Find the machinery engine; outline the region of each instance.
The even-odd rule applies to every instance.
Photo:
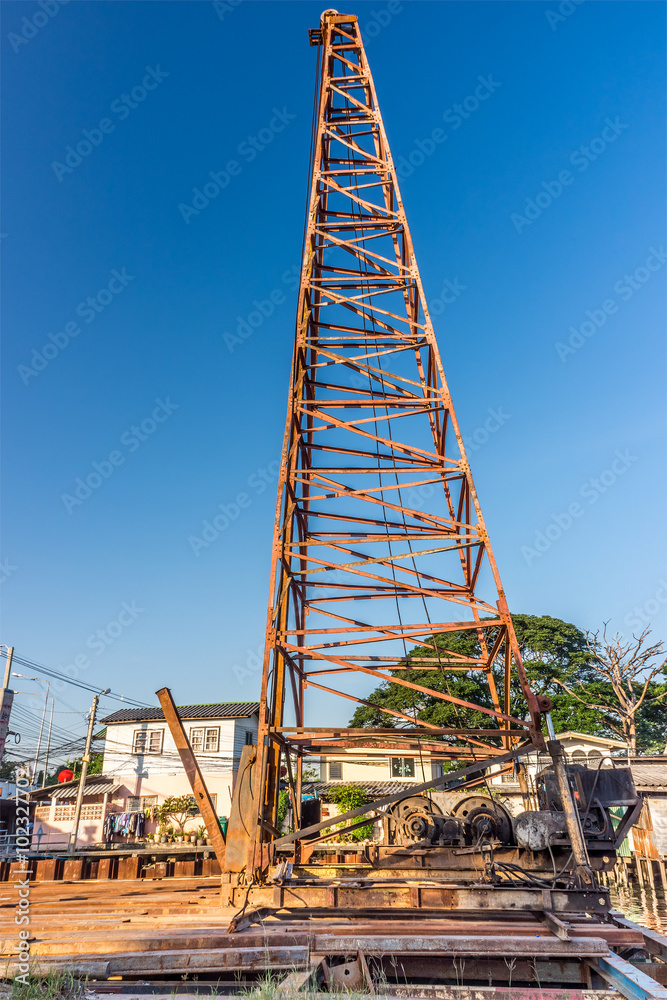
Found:
[[[411,847],[475,845],[484,840],[509,845],[513,839],[511,818],[507,810],[495,800],[487,796],[473,795],[460,799],[449,814],[444,814],[436,802],[426,795],[414,795],[401,800],[393,806],[384,817],[384,840],[387,845]]]

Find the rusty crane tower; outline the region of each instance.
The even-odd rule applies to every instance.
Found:
[[[243,748],[223,863],[232,903],[272,901],[280,884],[280,905],[339,905],[343,855],[332,853],[331,840],[377,820],[383,834],[365,849],[361,871],[367,879],[347,886],[346,905],[365,907],[374,898],[371,886],[383,878],[382,905],[428,905],[429,892],[418,887],[424,869],[446,882],[457,907],[483,864],[498,905],[518,884],[498,862],[519,866],[538,897],[547,871],[557,888],[556,863],[568,874],[567,890],[580,908],[608,906],[607,898],[595,894],[595,870],[613,865],[615,847],[638,809],[629,773],[610,782],[569,771],[558,742],[543,739],[542,722],[552,703],[530,689],[443,369],[375,89],[356,17],[326,10],[309,40],[318,50],[318,74],[311,154],[311,178],[274,534],[257,746]],[[306,816],[302,804],[302,767],[307,759],[353,748],[357,757],[372,750],[419,755],[427,741],[431,758],[458,761],[459,769],[337,816],[337,834],[330,819]],[[525,812],[515,820],[491,797],[460,798],[490,762],[520,769],[522,754],[548,749],[551,761],[532,800],[523,786]],[[308,711],[311,692],[370,708],[386,723],[375,728],[312,725]],[[409,711],[373,704],[365,694],[370,682],[395,684],[408,691]],[[449,705],[458,725],[439,726],[419,718],[418,705],[424,696]],[[476,674],[486,695],[475,704],[451,693],[451,677]],[[277,827],[280,787],[290,792],[293,828],[288,834]],[[626,805],[626,817],[614,835],[608,812],[610,805]],[[448,649],[447,634],[473,637],[464,655],[460,641]],[[520,691],[522,708],[513,712],[510,694]],[[469,727],[471,712],[487,725]]]

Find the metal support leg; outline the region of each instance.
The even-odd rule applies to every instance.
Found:
[[[663,861],[659,861],[658,866],[662,884],[663,889],[667,894],[667,875],[665,867],[665,863]]]
[[[516,768],[523,804],[524,810],[531,810],[532,808],[526,775],[525,766],[520,761],[516,761]]]
[[[567,831],[571,842],[575,863],[575,870],[586,884],[593,885],[593,878],[586,846],[570,784],[562,746],[558,740],[548,740],[547,746],[553,762],[554,771],[562,804]]]

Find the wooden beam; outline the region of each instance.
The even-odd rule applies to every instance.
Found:
[[[216,811],[180,718],[170,690],[165,687],[156,692],[162,708],[194,795],[195,801],[200,811],[215,853],[222,869],[224,870],[226,849],[224,835]]]

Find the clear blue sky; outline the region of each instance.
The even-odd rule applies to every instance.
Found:
[[[318,24],[322,3],[72,2],[56,8],[54,1],[3,3],[4,149],[4,378],[3,634],[19,653],[56,669],[79,663],[79,679],[154,703],[154,690],[167,683],[180,703],[256,698],[260,677],[252,667],[263,638],[275,493],[275,471],[283,430],[295,306],[292,269],[300,257],[315,61],[306,30]],[[654,2],[585,2],[558,20],[558,3],[376,1],[344,8],[360,16],[394,158],[402,164],[402,191],[446,369],[511,609],[560,617],[594,630],[605,620],[628,635],[644,614],[661,638],[666,633],[665,464],[664,4]],[[81,732],[88,693],[67,687],[58,703],[60,728]],[[203,527],[242,492],[246,505],[229,527],[203,546]],[[238,335],[258,301],[268,315],[246,340]]]

